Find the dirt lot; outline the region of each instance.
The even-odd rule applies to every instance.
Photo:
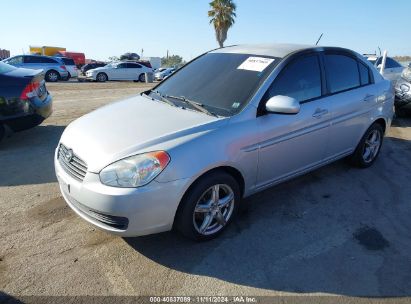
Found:
[[[286,295],[323,294],[378,297],[383,296],[411,296],[411,119],[396,120],[386,139],[379,159],[373,167],[367,170],[356,169],[341,161],[247,199],[248,208],[219,240],[203,243],[193,243],[173,233],[125,239],[98,231],[74,214],[65,204],[59,193],[53,166],[53,152],[66,125],[79,116],[110,102],[139,92],[148,86],[135,83],[80,83],[71,82],[47,85],[54,97],[54,114],[40,126],[12,136],[0,145],[0,291],[13,296],[34,295]]]

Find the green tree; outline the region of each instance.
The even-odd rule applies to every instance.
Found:
[[[184,62],[182,57],[178,55],[170,55],[172,56],[164,57],[161,60],[161,62],[163,67],[178,67],[184,64],[186,62]]]
[[[210,18],[210,24],[213,24],[215,31],[217,41],[220,47],[224,47],[224,43],[227,38],[227,34],[229,29],[235,22],[234,18],[236,17],[236,4],[231,0],[214,0],[210,2],[210,8],[212,8],[208,11],[208,15]]]

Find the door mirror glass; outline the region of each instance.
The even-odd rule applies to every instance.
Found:
[[[295,114],[299,113],[300,109],[300,103],[294,98],[286,96],[278,95],[273,97],[272,97],[267,101],[266,106],[266,110],[270,113],[291,114]]]

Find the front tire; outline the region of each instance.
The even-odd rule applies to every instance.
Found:
[[[141,82],[145,82],[145,74],[140,74],[138,80]]]
[[[176,216],[175,225],[178,230],[185,236],[194,240],[200,241],[213,239],[219,235],[231,222],[237,212],[241,198],[240,189],[236,180],[230,175],[222,171],[218,171],[207,175],[199,179],[186,194],[181,202]]]
[[[107,75],[104,73],[99,73],[98,75],[97,73],[96,80],[99,82],[106,82],[108,79]]]
[[[383,127],[379,123],[375,123],[369,127],[369,128],[365,133],[357,147],[351,158],[352,163],[356,166],[362,168],[368,168],[374,163],[378,156],[382,145],[384,133]]]

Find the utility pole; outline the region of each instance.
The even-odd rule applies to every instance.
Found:
[[[167,54],[166,57],[168,60],[169,56],[169,50],[167,50]]]
[[[143,57],[144,51],[144,49],[142,47],[141,53],[141,57]]]

